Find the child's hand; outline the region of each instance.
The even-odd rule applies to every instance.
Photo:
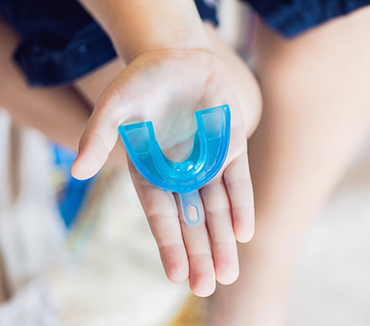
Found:
[[[163,265],[168,278],[174,282],[183,282],[189,279],[191,289],[196,295],[207,296],[213,293],[216,280],[224,284],[230,284],[236,280],[239,272],[236,241],[245,242],[249,241],[253,235],[254,227],[253,197],[247,157],[247,142],[244,120],[238,101],[232,91],[228,75],[221,61],[212,53],[206,50],[183,50],[163,49],[140,54],[132,62],[106,89],[101,96],[91,117],[80,143],[79,154],[72,168],[73,175],[77,178],[84,179],[93,176],[103,165],[118,139],[118,125],[142,121],[153,121],[157,139],[163,151],[172,159],[180,161],[190,153],[195,127],[193,111],[228,104],[231,110],[231,133],[230,146],[227,159],[222,169],[214,179],[200,190],[205,212],[205,220],[199,225],[195,227],[188,226],[179,215],[180,209],[175,195],[156,188],[143,179],[133,166],[130,167],[131,175],[152,231],[158,245]]]

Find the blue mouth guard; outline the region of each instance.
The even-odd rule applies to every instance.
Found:
[[[178,193],[180,200],[183,216],[186,223],[192,226],[198,225],[203,220],[203,211],[198,190],[215,176],[221,168],[226,158],[229,146],[230,130],[230,111],[228,105],[208,109],[194,112],[197,126],[197,130],[194,137],[193,148],[191,154],[182,162],[174,162],[165,157],[156,141],[152,121],[120,126],[118,130],[128,154],[133,164],[140,174],[149,182],[155,186],[164,190]],[[194,207],[196,210],[196,218],[193,217]]]

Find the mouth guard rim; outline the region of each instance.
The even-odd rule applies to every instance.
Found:
[[[222,167],[226,159],[229,147],[230,133],[230,119],[231,121],[230,110],[228,105],[219,106],[194,112],[199,138],[204,132],[204,126],[202,116],[218,109],[222,109],[224,116],[224,118],[220,134],[222,139],[215,162],[209,171],[205,173],[204,177],[188,184],[169,184],[157,178],[150,173],[140,161],[134,149],[133,149],[126,133],[126,129],[140,126],[148,128],[152,149],[153,144],[157,155],[161,154],[164,156],[155,137],[155,134],[152,122],[150,121],[120,126],[118,130],[129,157],[137,171],[150,183],[158,188],[169,191],[181,194],[189,193],[198,190],[215,177]],[[157,161],[159,156],[154,158],[152,153],[153,162]],[[207,151],[206,146],[204,146],[199,149]],[[205,166],[204,166],[196,173],[201,173]],[[158,160],[165,162],[163,158]],[[174,163],[179,163],[170,160],[168,160]],[[163,171],[162,166],[159,170]],[[158,168],[157,164],[155,163],[156,168]],[[197,164],[198,161],[193,164]],[[183,162],[187,160],[186,158]]]

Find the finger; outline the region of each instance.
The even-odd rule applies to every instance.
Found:
[[[240,242],[247,242],[251,240],[254,234],[254,226],[255,222],[254,217],[254,206],[252,182],[250,177],[249,166],[246,154],[241,154],[231,162],[224,172],[223,176],[224,180],[231,204],[232,215],[235,235],[236,239]]]
[[[181,209],[179,209],[180,215],[180,220],[184,242],[187,250],[190,271],[189,276],[189,285],[194,294],[201,297],[205,297],[211,295],[215,290],[216,285],[215,278],[215,272],[206,224],[204,218],[201,223],[196,226],[190,226],[184,221]],[[179,201],[177,195],[177,203]],[[177,207],[180,207],[179,202]]]
[[[148,183],[137,171],[130,162],[130,170],[133,181],[140,200],[146,215],[152,232],[158,246],[162,263],[167,276],[173,283],[181,283],[186,281],[189,276],[189,264],[182,236],[179,222],[177,206],[174,197],[170,192],[166,192]]]
[[[201,194],[203,201],[207,226],[212,242],[212,250],[217,282],[224,284],[231,284],[238,278],[239,272],[237,249],[231,216],[231,211],[228,197],[222,178],[217,177],[208,184],[201,190]]]
[[[93,113],[88,122],[84,133],[80,141],[78,155],[72,166],[71,171],[72,175],[78,179],[86,179],[95,175],[102,167],[116,143],[118,135],[118,126],[123,123],[129,111],[127,100],[126,103],[112,84],[104,92],[101,98],[99,98]]]

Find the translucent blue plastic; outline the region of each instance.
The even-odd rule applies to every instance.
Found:
[[[178,193],[179,195],[184,219],[187,224],[194,226],[200,223],[203,218],[203,211],[200,200],[198,190],[213,178],[221,168],[226,158],[229,145],[230,133],[230,111],[228,105],[221,106],[195,112],[195,118],[197,126],[197,130],[194,137],[193,148],[191,154],[182,162],[178,162],[172,161],[165,157],[160,148],[156,140],[152,122],[146,122],[120,126],[119,132],[127,152],[134,166],[143,177],[152,184],[164,190]],[[192,206],[195,207],[196,216],[189,211]]]

